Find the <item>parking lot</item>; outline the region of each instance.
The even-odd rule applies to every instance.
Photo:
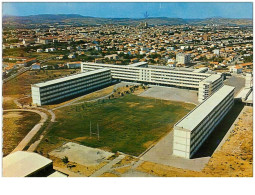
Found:
[[[144,92],[140,94],[140,96],[147,97],[151,97],[153,98],[167,100],[176,101],[188,103],[198,104],[198,91],[185,89],[182,89],[171,87],[158,86],[150,85],[150,88]]]
[[[228,77],[227,78],[224,82],[225,85],[229,85],[235,87],[235,91],[234,95],[236,96],[241,89],[245,86],[245,78],[240,75],[241,76],[237,75],[232,75],[234,76]]]

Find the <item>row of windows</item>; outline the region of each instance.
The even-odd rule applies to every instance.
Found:
[[[200,77],[205,78],[211,75],[208,74],[200,73],[187,72],[183,71],[175,71],[163,69],[164,70],[155,69],[151,69],[139,68],[124,66],[124,67],[113,65],[115,66],[107,65],[91,65],[85,64],[84,66],[83,64],[83,69],[86,69],[87,67],[92,68],[98,68],[96,67],[104,68],[108,68],[112,70],[127,71],[127,70],[136,71],[140,71],[140,70],[148,72],[149,70],[152,73],[159,74],[163,73],[164,74],[168,73],[168,74],[184,76],[186,75],[189,76]]]
[[[201,134],[203,135],[209,130],[207,129],[211,129],[210,127],[211,125],[216,123],[219,115],[220,114],[225,110],[228,110],[229,104],[231,104],[233,101],[230,99],[225,100],[227,101],[222,102],[220,109],[216,109],[214,113],[212,113],[212,116],[208,116],[201,126],[201,128],[198,127],[194,133],[192,131],[191,138],[191,145],[199,139],[200,139],[204,136],[201,136]]]
[[[110,78],[110,71],[102,73],[96,73],[92,75],[88,75],[83,77],[81,77],[74,79],[69,80],[58,83],[51,84],[51,85],[40,88],[40,91],[46,91],[44,90],[54,89],[60,87],[67,86],[65,85],[70,85],[75,83],[84,81],[89,80],[92,78],[96,78],[101,76],[108,75]]]
[[[73,88],[68,90],[63,90],[60,92],[54,92],[54,91],[49,95],[45,95],[41,96],[41,99],[47,99],[57,96],[64,94],[69,93],[76,90],[92,86],[97,85],[97,83],[92,83],[88,85],[82,85],[78,87]],[[105,82],[109,82],[109,79],[104,79],[106,80],[100,80],[102,81],[98,83],[101,84],[101,85],[105,83]]]
[[[110,77],[110,73],[106,73],[104,74],[96,75],[83,77],[76,79],[74,79],[66,81],[59,83],[52,84],[52,85],[41,88],[40,89],[41,92],[43,92],[54,89],[66,86],[68,86],[72,85],[76,83],[89,81],[93,78],[98,78],[107,76]]]
[[[195,153],[206,139],[218,124],[220,122],[220,118],[225,116],[224,115],[229,111],[229,109],[232,107],[233,101],[230,101],[226,107],[225,106],[225,111],[216,113],[218,114],[217,120],[216,120],[215,120],[211,128],[207,128],[207,130],[205,131],[203,131],[203,133],[199,138],[199,139],[195,141],[195,142],[196,143],[192,142],[194,144],[191,144],[191,151],[190,149],[191,155]],[[215,122],[216,121],[216,124]]]
[[[80,82],[75,84],[65,85],[65,87],[58,86],[58,88],[53,89],[49,89],[46,91],[44,91],[40,93],[42,95],[40,96],[45,96],[49,94],[58,92],[66,90],[70,88],[79,87],[77,86],[88,85],[96,83],[94,82],[99,82],[104,79],[110,79],[109,77],[105,76],[102,78],[103,77],[99,78],[93,79],[88,81],[90,82]]]
[[[46,100],[42,100],[42,102],[41,100],[42,104],[47,104],[45,103],[53,102],[57,100],[61,99],[74,95],[87,91],[88,91],[95,88],[102,86],[102,84],[97,84],[99,85],[95,85],[93,86],[88,88],[84,88],[80,90],[65,94],[65,95],[60,96],[58,95],[57,97],[51,98],[47,98]],[[111,82],[106,83],[108,82],[103,83],[106,85],[107,84]]]
[[[211,109],[211,112],[206,116],[205,117],[192,132],[192,134],[196,134],[197,131],[207,123],[206,119],[209,118],[214,115],[214,113],[221,109],[222,109],[222,105],[223,105],[230,100],[233,99],[233,93],[231,93],[225,97],[212,111]]]

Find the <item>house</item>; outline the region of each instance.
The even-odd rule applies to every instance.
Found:
[[[40,70],[41,68],[40,63],[35,63],[31,65],[31,70]]]
[[[113,54],[111,55],[107,55],[103,57],[106,59],[108,58],[110,60],[117,60],[118,59],[118,55],[117,54]]]
[[[45,52],[53,52],[57,50],[54,48],[47,48],[46,47]]]
[[[64,55],[60,55],[55,58],[60,60],[64,58]]]
[[[75,57],[75,55],[73,54],[69,54],[68,57],[70,59],[74,59]]]
[[[43,49],[37,49],[37,53],[43,52]]]
[[[95,58],[95,63],[102,63],[104,59],[105,58]]]
[[[38,43],[43,44],[48,44],[53,42],[53,40],[52,39],[44,38],[38,38],[37,41]]]
[[[229,68],[230,72],[238,74],[242,73],[242,66],[238,66],[237,65],[233,66],[229,66]]]
[[[67,62],[66,64],[69,69],[78,68],[82,67],[81,66],[81,62],[79,61],[75,62]]]

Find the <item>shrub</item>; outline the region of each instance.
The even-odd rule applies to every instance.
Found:
[[[66,164],[69,162],[68,157],[66,155],[63,159],[62,157],[62,162]]]

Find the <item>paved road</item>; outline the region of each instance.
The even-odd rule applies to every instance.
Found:
[[[18,72],[5,79],[3,79],[3,83],[5,83],[9,81],[19,75],[25,72],[31,68],[29,67],[24,67],[20,69],[19,68]]]
[[[3,110],[4,112],[13,111],[11,112],[16,111],[27,111],[36,113],[40,115],[41,117],[41,119],[31,130],[12,152],[21,151],[24,149],[31,140],[38,132],[46,121],[47,121],[48,117],[46,113],[37,110],[23,109],[11,109],[9,110]]]
[[[192,170],[197,171],[201,171],[207,162],[209,161],[210,157],[205,157],[193,159],[188,159],[177,157],[172,154],[173,138],[173,131],[172,131],[162,139],[159,142],[140,158],[141,159],[145,161],[148,161],[156,163],[175,167],[179,168]]]

